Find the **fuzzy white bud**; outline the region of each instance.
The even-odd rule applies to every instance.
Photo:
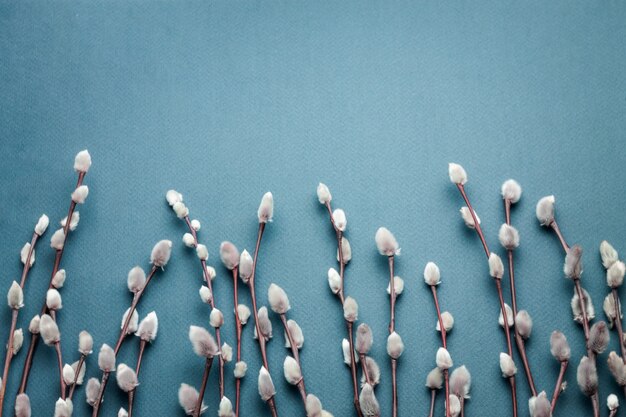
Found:
[[[128,320],[128,324],[126,334],[131,334],[136,332],[138,328],[139,314],[137,310],[133,309],[132,313],[129,321],[128,316],[130,312],[131,308],[129,307],[123,315],[121,322],[120,328],[124,330],[124,326]]]
[[[610,411],[616,410],[619,406],[619,402],[618,397],[614,394],[610,394],[607,398],[607,406]]]
[[[375,240],[378,250],[381,255],[388,256],[400,255],[400,249],[396,239],[392,233],[388,229],[384,227],[380,227],[377,231],[375,236]]]
[[[400,277],[395,275],[394,280],[394,292],[396,296],[398,296],[403,293],[404,285],[404,280]],[[387,289],[387,293],[391,295],[391,290],[390,285],[392,284],[388,284]]]
[[[204,277],[202,278],[206,281],[207,277],[206,279],[207,276],[209,280],[212,281],[216,278],[216,272],[215,268],[211,266],[207,266],[206,269],[206,277]]]
[[[237,310],[241,324],[244,325],[246,324],[251,315],[251,311],[248,306],[247,306],[243,304],[239,304],[237,307]]]
[[[514,319],[513,312],[510,306],[509,305],[505,303],[504,306],[506,314],[507,324],[509,328],[513,327],[514,323]],[[505,327],[505,323],[503,313],[502,315],[502,310],[500,310],[498,321],[499,325],[504,328]]]
[[[130,292],[136,293],[143,289],[145,285],[146,279],[146,275],[143,269],[139,266],[135,266],[128,272],[127,281],[127,285]]]
[[[598,376],[595,361],[591,360],[586,356],[582,356],[581,360],[577,369],[577,382],[581,391],[585,395],[590,397],[596,394],[598,389]]]
[[[503,378],[508,378],[513,376],[517,373],[517,369],[513,360],[508,354],[501,352],[500,355],[500,366]]]
[[[334,223],[336,228],[342,232],[344,232],[347,226],[347,218],[343,209],[335,209],[333,212],[333,217]]]
[[[21,309],[24,305],[24,300],[23,291],[20,285],[15,281],[13,281],[9,290],[7,294],[7,298],[8,306],[12,309]]]
[[[268,287],[268,299],[271,307],[274,312],[278,314],[284,314],[290,309],[290,305],[288,297],[284,290],[277,285],[273,283]]]
[[[454,163],[449,163],[449,175],[451,182],[456,184],[463,185],[467,182],[467,173],[461,165]]]
[[[433,368],[427,376],[425,386],[432,390],[435,389],[441,389],[443,382],[443,374],[441,370],[437,367]]]
[[[81,185],[74,190],[71,195],[71,198],[73,202],[79,204],[83,204],[88,196],[89,192],[89,188],[85,185]]]
[[[85,173],[89,170],[92,163],[91,157],[88,150],[82,150],[76,154],[74,164],[74,168],[77,172],[81,172]]]
[[[535,397],[531,397],[529,400],[529,411],[531,417],[552,417],[551,404],[549,400],[544,390]]]
[[[120,407],[119,411],[118,409],[118,413],[117,417],[128,417],[128,412],[122,407]]]
[[[43,339],[45,344],[50,346],[60,341],[60,332],[56,322],[47,314],[41,316],[39,327],[40,334]]]
[[[175,203],[172,207],[173,210],[178,218],[181,219],[187,218],[189,214],[189,210],[187,206],[181,201]]]
[[[455,395],[449,395],[448,400],[450,412],[450,416],[453,417],[458,417],[461,411],[461,406],[459,398]]]
[[[195,231],[199,231],[201,228],[201,223],[199,220],[195,219],[194,219],[192,220],[191,221],[191,226]]]
[[[99,394],[100,386],[100,381],[96,378],[90,378],[87,383],[86,390],[86,401],[89,405],[94,406],[97,402]]]
[[[199,356],[207,358],[211,358],[217,355],[219,351],[219,347],[210,333],[205,329],[201,327],[191,325],[189,331],[189,336],[194,352]]]
[[[355,322],[358,318],[358,305],[355,299],[349,296],[345,299],[343,308],[344,312],[344,318],[349,322]]]
[[[196,253],[199,259],[202,260],[206,261],[208,259],[209,255],[207,247],[203,244],[198,244],[196,248]]]
[[[302,373],[300,367],[294,358],[290,356],[287,356],[284,361],[284,365],[283,368],[284,372],[284,376],[287,382],[292,385],[297,385],[302,379]]]
[[[196,241],[195,239],[191,233],[184,233],[182,240],[185,246],[191,248],[195,247],[196,243]]]
[[[49,219],[47,215],[43,214],[38,220],[34,229],[34,231],[38,236],[42,236],[45,232],[47,229],[49,225]]]
[[[52,286],[57,289],[58,289],[62,288],[65,282],[66,278],[66,271],[63,269],[59,269],[55,274],[52,279]]]
[[[520,184],[516,181],[512,179],[509,179],[502,184],[501,191],[502,196],[504,200],[508,200],[512,203],[517,203],[520,199],[522,194],[522,190]]]
[[[98,357],[98,365],[100,369],[104,372],[112,372],[115,368],[116,361],[116,357],[113,349],[107,344],[102,344]]]
[[[319,183],[317,189],[317,196],[320,203],[321,204],[325,204],[329,203],[332,199],[332,196],[330,191],[328,187],[324,184],[323,183]]]
[[[352,258],[351,246],[349,240],[344,236],[341,240],[341,248],[343,260],[343,263],[346,264],[350,262]],[[339,250],[337,250],[337,259],[338,263],[340,261]]]
[[[175,190],[171,189],[166,192],[166,199],[169,205],[172,206],[178,202],[183,202],[183,195]]]
[[[138,380],[135,371],[125,364],[121,363],[117,367],[116,377],[118,386],[122,391],[127,392],[133,391],[138,385]]]
[[[471,385],[471,376],[465,365],[457,368],[451,373],[450,378],[450,391],[458,397],[461,397],[467,399],[471,398],[469,394]]]
[[[462,218],[466,226],[471,229],[475,229],[476,225],[475,224],[474,217],[473,217],[471,212],[468,207],[464,206],[459,210],[459,211]],[[474,215],[479,225],[481,224],[481,221],[479,217],[475,211],[474,210]]]
[[[52,236],[50,242],[50,246],[54,249],[58,251],[63,249],[65,238],[65,234],[62,228],[55,231],[55,232]]]
[[[451,357],[447,349],[442,347],[440,347],[437,352],[436,355],[436,361],[437,367],[441,369],[441,370],[445,370],[450,368],[453,366],[453,362]]]
[[[623,283],[624,279],[624,275],[626,274],[626,265],[621,261],[615,261],[608,269],[606,275],[607,285],[612,288],[616,288],[620,287]]]
[[[341,278],[339,274],[334,268],[330,268],[328,271],[328,280],[329,286],[333,294],[338,294],[341,288]]]
[[[454,323],[454,319],[452,314],[446,311],[445,311],[441,313],[441,317],[445,331],[449,332],[453,329]],[[437,320],[436,323],[436,330],[440,332],[441,330],[441,324],[439,320]]]
[[[263,401],[267,401],[271,399],[276,393],[271,377],[267,369],[263,366],[260,370],[258,378],[258,388],[259,394],[263,400]]]
[[[26,265],[27,261],[29,263],[28,267],[30,267],[34,264],[35,260],[35,250],[33,247],[31,253],[31,246],[30,242],[26,242],[28,243],[25,243],[20,252],[20,259],[22,263],[22,264]],[[29,259],[29,255],[30,253],[30,257]]]
[[[525,310],[520,310],[517,314],[515,318],[515,322],[516,328],[519,333],[524,339],[528,339],[531,335],[533,323],[532,319],[529,313]]]
[[[83,355],[90,355],[93,350],[93,339],[89,332],[85,331],[81,331],[79,334],[79,344],[78,351]]]
[[[267,341],[272,338],[272,325],[269,319],[268,311],[266,307],[262,306],[257,313],[258,322],[258,326],[261,332],[261,336]],[[256,325],[254,329],[255,338],[258,338],[258,335],[256,333]]]
[[[609,269],[619,258],[618,253],[614,248],[608,241],[605,240],[601,242],[600,249],[600,253],[603,265],[605,269]]]
[[[505,223],[500,226],[499,232],[499,240],[501,244],[504,248],[508,250],[512,250],[518,247],[520,239],[518,230],[514,227]]]
[[[434,286],[439,285],[441,281],[440,280],[440,271],[438,266],[433,262],[428,262],[425,267],[424,272],[424,279],[427,285]]]
[[[206,286],[201,286],[199,290],[199,294],[202,302],[208,304],[211,302],[212,298],[212,293],[210,289]]]
[[[20,350],[23,344],[24,338],[23,331],[22,329],[18,329],[14,331],[13,336],[13,355],[16,355]]]
[[[40,321],[40,317],[39,315],[35,315],[31,320],[29,324],[29,332],[32,334],[39,334]]]
[[[496,253],[491,253],[488,260],[489,268],[489,275],[495,279],[502,279],[504,272],[504,267],[501,259]]]
[[[538,201],[536,208],[536,216],[542,226],[550,226],[554,220],[554,213],[555,199],[554,195],[550,195],[542,198]]]
[[[365,417],[380,417],[380,407],[375,395],[372,385],[367,383],[363,385],[361,392],[359,396],[359,400],[362,412]]]
[[[304,338],[302,330],[295,320],[290,320],[286,321],[292,339],[297,348],[300,349],[302,348],[304,342]],[[292,348],[288,337],[285,331],[285,348]]]
[[[74,211],[72,214],[69,226],[69,231],[74,231],[77,227],[80,221],[80,214],[78,211]],[[67,216],[60,221],[61,228],[65,228],[67,224]]]
[[[388,336],[387,343],[387,352],[390,357],[397,360],[402,354],[404,350],[404,344],[399,334],[394,331]]]
[[[348,340],[344,338],[342,341],[342,350],[344,361],[346,365],[350,366],[352,361],[352,355],[350,351],[350,344]],[[355,363],[358,363],[358,357],[359,356],[355,355]]]
[[[244,378],[247,371],[247,366],[246,362],[242,361],[240,361],[235,364],[234,373],[234,377],[238,379]]]
[[[239,264],[239,275],[242,281],[247,284],[252,276],[253,268],[253,260],[251,256],[248,251],[244,249],[241,254]]]
[[[558,331],[553,331],[551,335],[550,342],[550,346],[551,354],[560,362],[569,361],[571,355],[571,351],[568,343],[566,338],[564,334]]]
[[[218,417],[234,417],[235,415],[233,411],[233,407],[231,401],[225,396],[223,397],[222,397],[220,401],[218,413]]]
[[[23,393],[17,396],[14,409],[15,409],[15,417],[31,417],[31,409],[30,400],[27,394]]]
[[[54,311],[62,309],[62,299],[60,294],[58,290],[57,290],[53,288],[47,291],[46,300],[46,304],[49,310],[54,310]]]
[[[370,379],[371,384],[374,386],[378,385],[380,382],[380,377],[381,373],[380,368],[376,361],[372,357],[366,356],[364,360],[364,364],[367,369]],[[367,381],[364,374],[362,374],[361,383],[363,386]]]
[[[163,268],[169,261],[171,254],[172,242],[169,240],[161,240],[154,246],[151,255],[151,262],[154,266]]]
[[[233,349],[229,344],[225,343],[223,343],[221,349],[221,356],[225,363],[226,362],[231,362],[233,358]]]
[[[572,279],[579,279],[581,276],[583,271],[582,256],[583,250],[579,245],[575,245],[570,248],[567,251],[565,258],[563,270],[566,277]]]
[[[195,415],[195,410],[199,397],[198,391],[194,388],[188,385],[183,383],[180,387],[178,391],[178,395],[179,403],[187,415],[191,416]],[[207,408],[203,401],[200,412],[203,413]]]
[[[135,334],[142,340],[150,342],[154,341],[157,335],[158,331],[158,318],[156,312],[152,311],[143,319],[141,321]]]
[[[224,317],[222,312],[218,309],[217,308],[213,308],[210,314],[210,318],[209,322],[212,327],[217,328],[222,327],[224,323]]]
[[[371,329],[366,323],[362,323],[357,327],[356,344],[356,351],[360,354],[368,354],[373,344],[373,334]]]
[[[263,195],[257,214],[259,223],[264,223],[271,222],[273,219],[274,204],[272,192],[268,192]]]
[[[72,385],[75,378],[75,372],[71,365],[67,364],[66,363],[63,367],[62,372],[62,376],[64,381],[67,386]]]
[[[73,409],[73,405],[71,401],[72,400],[66,399],[68,400],[64,400],[60,397],[55,404],[55,408],[54,417],[71,417]]]
[[[305,401],[305,409],[307,417],[322,417],[323,410],[321,402],[318,397],[312,394],[308,394]]]
[[[232,270],[239,265],[240,258],[240,254],[236,246],[230,242],[226,241],[221,243],[219,252],[221,260],[224,265],[227,269]]]

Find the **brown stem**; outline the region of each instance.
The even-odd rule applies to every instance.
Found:
[[[14,353],[13,347],[14,343],[14,335],[18,317],[19,309],[12,309],[12,320],[11,324],[9,337],[7,345],[7,350],[3,374],[2,375],[0,393],[0,416],[2,415],[2,411],[3,407],[5,391],[7,383],[7,379],[12,359],[13,359]]]
[[[438,319],[440,327],[442,343],[443,348],[447,349],[447,334],[444,325],[441,313],[438,299],[436,286],[432,284],[431,288]],[[446,417],[450,417],[450,410],[448,398],[449,398],[449,375],[448,370],[444,370],[444,377],[446,397],[445,404],[446,402]]]
[[[462,395],[460,398],[459,396],[461,411],[461,417],[464,417],[464,403],[465,399]]]
[[[612,294],[615,306],[616,316],[615,321],[618,334],[619,341],[622,357],[626,361],[626,351],[624,343],[624,336],[621,319],[621,309],[619,297],[617,289],[613,287]]]
[[[62,353],[61,349],[60,340],[54,343],[54,347],[57,355],[57,359],[59,371],[60,391],[61,395],[60,396],[64,401],[66,398],[66,386],[63,377],[63,365]],[[51,310],[50,313],[51,318],[56,322],[56,310]]]
[[[553,395],[553,398],[551,404],[551,411],[553,414],[559,397],[562,390],[562,386],[563,380],[566,370],[568,366],[568,360],[561,362],[560,370]]]
[[[206,388],[207,383],[213,360],[213,357],[208,357],[205,363],[205,367],[198,399],[196,405],[194,413],[194,417],[199,417],[201,413],[203,399]]]
[[[343,307],[345,300],[344,288],[345,264],[343,253],[343,244],[342,246],[343,232],[336,226],[330,202],[326,202],[325,206],[329,214],[331,224],[336,234],[337,241],[340,282],[340,287],[338,294],[340,301]],[[345,320],[348,332],[348,338],[350,349],[350,366],[353,389],[353,403],[358,416],[359,417],[364,417],[360,406],[357,377],[357,369],[356,360],[354,352],[353,339],[353,323]]]
[[[360,353],[359,356],[361,364],[363,374],[365,378],[366,383],[373,386],[374,382],[371,378],[368,367],[367,366],[367,362],[366,360],[367,358],[365,354]]]
[[[38,240],[39,236],[37,233],[33,233],[31,240],[31,245],[27,255],[26,261],[24,265],[21,277],[20,283],[20,287],[23,289],[29,272],[31,267],[30,262],[31,262],[33,251],[34,253],[35,246]]]
[[[613,409],[615,410],[611,410],[609,416],[609,417],[613,417],[616,416],[617,410],[618,409]]]
[[[78,362],[75,374],[74,379],[69,391],[68,397],[70,400],[74,397],[73,396],[80,372],[84,364],[86,357],[83,353],[81,355]]]
[[[600,413],[599,398],[598,399],[599,395],[597,391],[596,393],[591,396],[591,400],[593,409],[594,417],[600,417]]]
[[[567,252],[569,249],[569,247],[565,240],[563,235],[560,230],[560,229],[556,220],[554,219],[550,224],[549,226],[554,230],[561,244],[564,251]]]
[[[235,266],[232,270],[233,281],[233,285],[234,291],[233,290],[234,312],[236,324],[236,333],[237,343],[236,354],[237,362],[241,362],[242,336],[242,332],[243,326],[239,315],[238,306],[238,266]],[[240,393],[241,379],[236,377],[235,382],[236,386],[235,407],[235,416],[238,417],[239,415],[240,397]]]
[[[510,376],[509,381],[511,386],[512,406],[512,413],[513,417],[517,417],[517,406],[516,391],[515,376]]]
[[[300,369],[302,376],[301,380],[298,382],[297,386],[303,401],[303,405],[304,405],[306,409],[306,391],[304,377],[300,360],[299,355],[299,348],[295,343],[287,322],[286,314],[280,314],[281,321],[283,325],[287,338],[289,342],[292,354],[294,358]]]
[[[575,289],[579,298],[579,304],[582,314],[583,320],[583,326],[586,344],[588,344],[589,334],[589,326],[588,317],[586,309],[584,294],[581,287],[579,278],[575,278],[574,281]],[[587,350],[589,351],[589,347]]]
[[[143,356],[147,343],[144,339],[140,339],[140,344],[137,362],[135,372],[137,377],[139,377]],[[132,414],[134,405],[134,401],[136,392],[136,386],[133,390],[128,392],[128,417],[132,417]]]
[[[392,416],[397,417],[398,413],[397,389],[397,359],[392,358],[391,362],[392,372],[392,396],[393,400],[392,405]]]
[[[513,355],[511,340],[510,336],[508,320],[504,301],[503,296],[502,288],[500,279],[494,279],[497,289],[501,310],[503,318],[504,325],[504,329],[506,337],[508,351],[509,357]]]
[[[103,373],[101,381],[100,388],[97,399],[94,403],[93,407],[92,416],[93,417],[97,417],[99,414],[100,407],[102,403],[102,398],[108,382],[110,374],[110,371],[103,371]]]
[[[522,361],[528,384],[533,396],[537,396],[537,392],[526,352],[524,339],[520,335],[516,322],[514,322],[514,329],[515,339],[519,354]],[[518,310],[517,307],[516,293],[515,280],[514,265],[513,250],[507,250],[510,284],[511,299],[512,305],[511,305],[514,317],[517,317]],[[508,198],[504,200],[505,206],[505,212],[506,224],[510,226],[511,224],[511,202]]]
[[[435,402],[437,391],[438,390],[432,389],[431,390],[431,397],[430,408],[429,417],[434,417]]]
[[[267,403],[272,415],[272,417],[278,417],[277,409],[275,404],[275,400],[273,396],[272,398],[268,399],[266,403]]]
[[[253,266],[251,275],[248,284],[250,290],[253,307],[253,312],[259,345],[262,357],[263,365],[269,373],[269,366],[266,351],[266,340],[262,335],[258,319],[258,313],[255,290],[255,278],[258,255],[263,234],[265,226],[265,223],[259,223],[259,228],[253,260]]]
[[[396,300],[394,272],[394,262],[395,258],[393,255],[388,257],[389,270],[390,278],[389,276],[390,284],[390,315],[389,334],[393,333],[395,330],[395,304]],[[393,358],[391,359],[392,377],[392,417],[397,417],[398,412],[397,385],[397,360]]]
[[[489,249],[476,214],[467,196],[463,184],[456,184],[469,210],[472,217],[474,223],[475,229],[480,239],[487,257],[488,259],[490,255]]]

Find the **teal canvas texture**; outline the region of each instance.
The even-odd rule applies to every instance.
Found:
[[[197,296],[202,280],[195,253],[181,243],[186,228],[165,202],[165,192],[173,187],[182,193],[193,217],[203,222],[198,238],[209,247],[209,263],[216,267],[215,298],[226,319],[221,336],[235,346],[231,273],[219,263],[219,244],[226,239],[252,252],[257,234],[256,210],[264,192],[274,192],[275,220],[268,225],[259,256],[256,294],[265,306],[269,284],[278,283],[291,298],[290,316],[303,328],[305,341],[301,356],[306,385],[336,417],[353,416],[351,380],[340,349],[345,330],[340,303],[327,287],[327,270],[336,265],[336,240],[324,208],[314,193],[320,180],[331,188],[334,206],[346,211],[353,258],[346,271],[346,293],[359,301],[359,322],[369,323],[374,332],[373,356],[381,366],[381,382],[376,391],[384,416],[391,415],[390,365],[385,346],[389,313],[387,260],[378,254],[373,236],[380,225],[391,229],[403,250],[395,265],[406,286],[397,303],[396,327],[407,346],[398,364],[399,416],[427,415],[430,396],[424,384],[440,342],[431,294],[421,275],[428,260],[438,263],[442,273],[440,304],[456,318],[447,343],[456,366],[466,364],[472,375],[471,399],[466,402],[466,416],[497,417],[510,415],[510,390],[497,361],[505,346],[496,293],[478,237],[462,223],[458,210],[465,204],[448,177],[448,162],[462,163],[469,175],[467,189],[492,249],[504,255],[496,234],[505,217],[499,186],[511,177],[523,186],[522,200],[512,210],[512,220],[522,238],[516,257],[518,304],[532,315],[535,328],[526,348],[537,386],[551,397],[560,366],[548,352],[551,331],[565,332],[572,349],[572,362],[566,376],[568,386],[557,406],[556,416],[590,416],[591,406],[576,385],[576,367],[585,350],[582,330],[572,319],[570,304],[574,286],[563,275],[563,252],[554,234],[539,226],[534,214],[537,200],[554,193],[559,223],[568,242],[585,248],[583,283],[592,296],[598,320],[605,319],[601,306],[608,290],[597,247],[604,238],[626,255],[626,174],[626,3],[617,1],[308,1],[0,1],[0,263],[0,292],[20,275],[19,252],[42,212],[54,223],[39,244],[18,326],[24,328],[41,307],[54,257],[48,240],[67,210],[76,179],[72,167],[75,152],[89,148],[94,163],[85,180],[91,191],[80,211],[80,224],[69,238],[62,265],[68,272],[59,319],[65,362],[77,361],[78,333],[85,328],[93,334],[97,350],[102,343],[114,344],[131,295],[126,288],[126,272],[136,264],[148,269],[151,248],[160,238],[173,240],[172,260],[150,285],[138,309],[141,317],[155,310],[160,320],[159,336],[146,350],[136,401],[135,416],[184,416],[176,396],[181,382],[199,387],[204,361],[193,353],[187,334],[190,324],[208,327],[208,309]],[[41,344],[36,354],[28,390],[35,416],[51,415],[59,392],[55,350]],[[267,349],[280,417],[304,415],[297,391],[283,380],[282,366],[286,351],[278,317],[270,314],[275,330]],[[242,384],[242,417],[270,416],[256,389],[260,357],[250,323],[244,328],[243,355],[250,369]],[[607,415],[606,395],[623,393],[608,372],[605,353],[598,358],[602,415]],[[17,354],[8,379],[6,413],[10,413],[26,352]],[[127,399],[113,382],[105,394],[102,416],[114,416]],[[206,395],[207,415],[218,415],[217,372],[212,373]],[[529,390],[517,356],[520,417],[528,414]],[[123,347],[117,362],[134,363],[139,343],[132,339]],[[74,416],[91,415],[82,388],[77,391]],[[11,312],[0,308],[0,344],[7,335]],[[233,366],[227,366],[226,395],[234,399]],[[95,354],[87,361],[87,377],[100,376]],[[250,304],[249,291],[240,284],[241,301]],[[608,350],[619,349],[614,330]],[[435,415],[444,414],[441,394]],[[504,294],[510,299],[506,274]]]

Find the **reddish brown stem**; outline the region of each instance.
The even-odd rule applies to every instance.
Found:
[[[618,334],[619,341],[622,357],[626,361],[626,351],[624,343],[624,336],[621,319],[621,309],[619,297],[617,289],[613,287],[612,294],[615,306],[616,315],[615,322]]]
[[[147,342],[141,338],[136,368],[136,376],[139,377],[143,356]],[[128,417],[132,417],[135,396],[136,392],[136,388],[128,393]]]
[[[200,259],[204,279],[207,284],[207,286],[211,292],[212,296],[209,300],[210,309],[215,309],[215,302],[214,300],[215,294],[213,290],[211,278],[208,274],[206,268],[207,270],[206,260]],[[218,359],[219,365],[219,386],[220,398],[224,398],[224,358],[220,355]],[[189,216],[185,216],[184,220],[194,240],[194,248],[197,248],[199,243],[196,231],[192,226]],[[220,327],[215,328],[216,342],[221,349],[221,340]]]
[[[238,268],[239,267],[235,266],[232,271],[233,281],[233,288],[234,312],[236,324],[236,331],[237,345],[236,354],[237,362],[241,361],[242,338],[242,334],[243,326],[239,315],[238,304]],[[235,416],[238,417],[239,415],[240,399],[240,393],[241,379],[236,377],[235,382],[236,386],[235,407]]]
[[[36,245],[38,241],[39,236],[37,233],[33,233],[30,244],[31,244],[30,248],[27,255],[26,261],[24,265],[21,277],[20,283],[20,287],[23,289],[29,272],[31,267],[30,262],[31,264],[32,255],[34,251]]]
[[[517,407],[516,390],[515,377],[513,376],[509,378],[510,386],[511,386],[512,406],[512,413],[513,417],[517,417]]]
[[[550,224],[550,226],[555,232],[561,244],[564,251],[566,252],[570,249],[564,238],[563,234],[562,234],[560,229],[556,220],[554,219]]]
[[[526,352],[524,339],[523,339],[518,330],[517,324],[515,321],[514,326],[515,339],[519,354],[522,361],[528,384],[533,396],[537,396],[537,392]],[[516,293],[515,278],[514,265],[513,250],[508,249],[507,252],[510,286],[512,309],[514,317],[517,317],[518,310],[517,307]],[[511,202],[508,198],[504,200],[505,208],[505,214],[506,224],[510,226],[511,224]]]
[[[464,417],[464,402],[465,398],[461,396],[462,397],[459,397],[461,409],[461,417]]]
[[[442,343],[443,348],[447,349],[447,334],[444,325],[441,313],[438,299],[436,286],[432,284],[431,288],[438,319],[440,327]],[[444,370],[444,378],[446,398],[445,402],[446,406],[446,417],[450,417],[449,396],[449,375],[448,370]]]
[[[551,411],[553,414],[559,397],[562,390],[562,386],[563,380],[566,370],[568,366],[568,361],[561,362],[560,370],[553,395],[553,398],[551,404]]]
[[[267,403],[272,415],[272,417],[278,417],[277,409],[275,404],[275,400],[273,396],[272,398],[268,399],[266,403]]]
[[[60,396],[64,401],[66,398],[66,386],[63,377],[63,365],[62,353],[61,349],[60,340],[54,343],[54,347],[57,355],[57,359],[59,371],[60,391],[61,395]],[[51,310],[50,313],[51,318],[56,322],[56,310]]]
[[[394,272],[394,262],[395,258],[393,255],[388,257],[390,279],[390,315],[389,334],[393,333],[395,330],[395,304],[396,300]],[[397,360],[393,358],[391,359],[392,377],[392,417],[397,417],[398,413],[397,383]]]
[[[71,400],[73,397],[74,392],[77,385],[78,378],[81,370],[84,364],[86,357],[84,354],[81,354],[77,365],[75,374],[74,379],[69,391],[68,398]]]
[[[198,398],[194,412],[194,417],[199,417],[201,413],[203,399],[213,360],[213,356],[206,359],[204,372]]]
[[[302,398],[303,404],[306,409],[306,391],[304,377],[300,359],[299,356],[299,348],[295,343],[292,335],[288,325],[287,319],[285,314],[280,314],[281,321],[283,325],[287,338],[289,342],[291,351],[294,358],[300,369],[302,376],[301,380],[297,384],[298,389]]]
[[[397,417],[398,413],[397,386],[397,359],[392,358],[391,362],[392,376],[392,396],[393,400],[392,405],[392,413],[393,417]]]
[[[102,401],[103,395],[107,385],[110,374],[110,371],[103,371],[100,388],[97,399],[94,403],[93,407],[92,416],[93,417],[97,417],[99,413],[100,408]]]
[[[368,370],[366,358],[367,358],[365,354],[359,354],[359,356],[361,364],[363,374],[365,378],[365,382],[370,385],[374,386],[374,381],[372,380]]]
[[[14,341],[14,335],[18,317],[19,311],[18,309],[12,309],[12,318],[8,342],[7,345],[7,350],[3,374],[1,380],[2,386],[0,390],[0,416],[2,415],[2,411],[5,391],[7,383],[8,374],[10,367],[10,365],[14,355],[13,347]]]
[[[435,402],[437,390],[433,389],[431,391],[431,397],[430,408],[429,417],[434,417]]]
[[[471,204],[467,196],[463,184],[456,184],[469,210],[472,217],[474,223],[475,229],[480,239],[487,257],[488,259],[490,255],[488,246],[477,217]]]

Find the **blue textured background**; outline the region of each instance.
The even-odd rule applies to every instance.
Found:
[[[199,386],[203,362],[193,354],[186,335],[189,324],[208,325],[208,315],[197,295],[200,279],[195,255],[180,243],[184,228],[166,206],[163,193],[174,186],[185,195],[193,216],[203,221],[200,239],[208,245],[215,265],[218,245],[225,238],[251,250],[256,234],[256,211],[261,195],[269,189],[275,194],[276,214],[264,240],[258,273],[258,293],[263,300],[270,281],[277,282],[289,293],[293,308],[289,315],[301,324],[306,338],[302,359],[307,385],[337,417],[352,416],[350,380],[338,347],[344,331],[339,305],[327,289],[326,270],[334,264],[335,244],[326,214],[314,196],[318,180],[330,184],[337,205],[347,211],[354,258],[347,272],[347,292],[361,302],[360,318],[374,328],[376,342],[373,353],[384,373],[377,392],[385,416],[390,412],[390,371],[384,345],[388,315],[386,261],[376,253],[373,236],[381,224],[394,231],[403,249],[396,270],[406,281],[406,290],[399,300],[397,327],[407,346],[399,366],[400,415],[426,415],[428,395],[423,383],[439,343],[431,297],[421,278],[426,261],[435,260],[442,270],[441,302],[457,321],[448,343],[456,364],[467,364],[473,376],[472,398],[467,405],[467,416],[508,416],[510,395],[497,363],[505,341],[497,324],[498,306],[478,239],[459,220],[460,197],[447,178],[447,161],[461,162],[470,174],[468,189],[494,249],[497,229],[503,219],[500,183],[513,176],[525,187],[523,199],[513,212],[513,222],[521,230],[522,244],[517,254],[519,304],[533,315],[536,327],[527,348],[538,387],[551,393],[559,366],[548,353],[549,332],[558,327],[568,335],[575,360],[566,376],[570,386],[559,405],[558,416],[589,414],[590,407],[575,385],[575,368],[583,350],[583,332],[570,320],[571,283],[562,278],[562,254],[556,238],[539,227],[533,213],[537,199],[552,192],[557,196],[558,216],[567,239],[587,248],[584,285],[591,291],[599,317],[606,286],[596,247],[605,238],[626,254],[625,180],[626,82],[626,5],[620,1],[418,2],[160,1],[0,2],[0,154],[2,291],[20,275],[19,252],[38,216],[45,211],[55,223],[64,216],[75,180],[72,167],[74,153],[88,147],[95,162],[86,179],[91,191],[77,231],[71,235],[63,264],[69,273],[60,320],[65,358],[75,360],[77,334],[84,327],[93,333],[97,344],[115,342],[121,315],[131,298],[125,287],[126,271],[138,263],[146,268],[151,246],[163,237],[175,241],[171,263],[149,289],[139,308],[141,316],[156,309],[161,323],[159,338],[146,354],[136,412],[138,416],[181,415],[175,392],[182,381]],[[51,415],[58,388],[53,350],[41,346],[36,356],[30,390],[36,415]],[[48,233],[39,247],[37,261],[27,285],[27,305],[21,317],[21,326],[39,309],[53,258]],[[295,391],[282,379],[282,332],[268,346],[281,416],[303,415]],[[243,417],[268,415],[256,392],[256,371],[260,364],[250,325],[245,329],[244,356],[252,369],[243,385]],[[231,282],[226,270],[218,264],[217,303],[227,314],[231,309]],[[125,401],[114,383],[107,390],[104,415],[112,416]],[[599,360],[603,414],[606,394],[619,391],[606,371],[605,354]],[[527,414],[528,389],[521,368],[518,380],[521,415]],[[18,354],[7,392],[15,393],[25,351]],[[215,372],[208,391],[209,415],[215,415],[217,404]],[[83,389],[79,389],[75,415],[88,415]],[[124,347],[120,360],[133,361],[137,341]],[[234,343],[232,315],[226,314],[225,339]],[[0,312],[2,338],[11,315],[7,307]],[[89,359],[88,376],[98,375],[95,356]],[[233,397],[233,381],[228,378],[227,394]]]

